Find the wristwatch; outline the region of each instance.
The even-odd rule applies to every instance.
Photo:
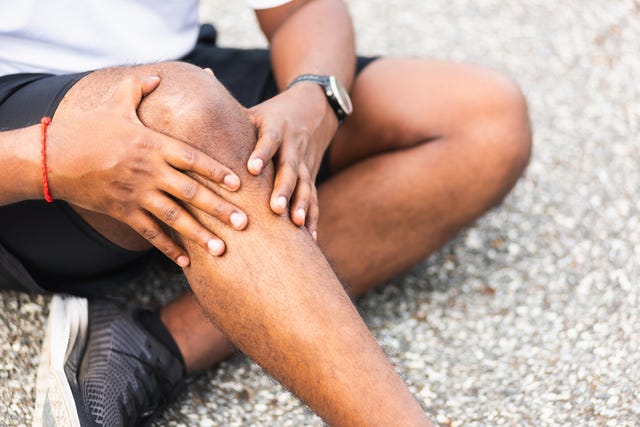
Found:
[[[353,109],[352,103],[349,94],[345,88],[335,76],[331,75],[327,76],[326,75],[304,74],[297,77],[291,82],[287,88],[288,89],[298,83],[307,81],[317,83],[323,88],[328,101],[335,113],[338,119],[338,124],[340,125],[348,115],[352,113]]]

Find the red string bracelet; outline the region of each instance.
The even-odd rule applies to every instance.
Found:
[[[46,157],[46,145],[47,141],[46,134],[47,128],[51,121],[50,117],[45,116],[41,118],[41,140],[42,148],[41,152],[42,164],[42,179],[44,198],[48,203],[52,203],[53,199],[51,195],[49,190],[48,173]]]

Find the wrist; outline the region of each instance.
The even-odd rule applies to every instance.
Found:
[[[0,133],[0,205],[22,201],[42,198],[42,191],[40,162],[40,125],[35,125],[24,128]]]
[[[316,83],[308,81],[302,81],[288,88],[287,90],[293,92],[304,108],[311,110],[316,117],[322,117],[322,123],[332,126],[333,132],[339,127],[338,119],[326,96],[324,89]]]
[[[70,172],[67,168],[68,162],[65,161],[65,154],[67,139],[67,133],[69,130],[65,121],[56,120],[51,122],[46,131],[46,159],[41,156],[40,193],[40,197],[46,200],[44,185],[44,175],[46,167],[46,179],[49,191],[54,200],[65,200],[72,194],[67,194],[65,190],[73,191],[74,185],[67,178]],[[66,183],[72,185],[64,185]]]
[[[24,145],[24,150],[21,154],[22,162],[28,166],[24,170],[23,176],[24,180],[20,186],[23,192],[20,197],[25,200],[34,200],[43,199],[42,174],[41,143],[41,125],[38,124],[25,129],[29,143]]]
[[[289,84],[289,88],[304,82],[311,82],[320,86],[323,90],[327,101],[337,118],[339,126],[352,112],[353,108],[349,93],[336,76],[332,75],[302,74],[297,77]]]

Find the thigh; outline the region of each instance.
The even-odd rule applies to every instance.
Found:
[[[354,108],[354,113],[347,119],[334,138],[330,159],[331,172],[336,172],[367,157],[390,151],[412,147],[429,141],[453,136],[464,132],[505,105],[505,98],[521,97],[518,87],[509,79],[495,72],[479,66],[411,58],[381,58],[370,65],[357,76],[351,91]]]

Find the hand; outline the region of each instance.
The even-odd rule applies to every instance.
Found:
[[[102,105],[65,120],[53,121],[48,130],[48,147],[49,179],[53,196],[86,209],[108,215],[128,225],[180,266],[185,267],[190,263],[186,253],[169,235],[161,225],[163,223],[186,238],[195,242],[214,255],[221,255],[225,249],[224,242],[199,223],[178,201],[204,211],[239,230],[246,228],[247,217],[242,211],[219,195],[188,175],[192,173],[215,183],[221,188],[235,192],[240,186],[240,179],[231,170],[190,145],[145,127],[136,115],[137,108],[143,98],[154,90],[160,83],[160,77],[151,76],[142,78],[129,77],[120,83],[111,99]]]
[[[276,168],[275,182],[270,202],[271,209],[278,214],[286,212],[288,206],[292,221],[299,226],[305,226],[316,240],[319,214],[318,199],[315,181],[324,153],[337,128],[337,119],[328,104],[321,88],[316,83],[300,83],[249,110],[249,116],[258,130],[258,142],[248,161],[248,171],[256,176],[261,173],[267,163],[274,157]]]

